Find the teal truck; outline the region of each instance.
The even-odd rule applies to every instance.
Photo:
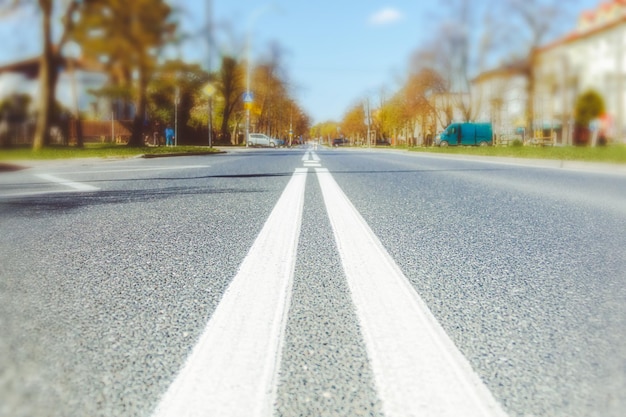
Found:
[[[492,145],[493,141],[493,133],[491,123],[452,123],[436,138],[436,144],[439,146],[455,146],[459,145],[466,146],[483,146]]]

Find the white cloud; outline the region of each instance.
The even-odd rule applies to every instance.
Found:
[[[390,24],[399,20],[403,19],[403,14],[396,9],[392,8],[385,8],[371,15],[369,19],[369,23],[373,25],[383,25]]]

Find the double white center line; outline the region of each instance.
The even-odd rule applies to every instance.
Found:
[[[319,156],[315,153],[308,150],[302,158],[303,163],[305,167],[321,167],[320,160]]]
[[[415,416],[506,416],[499,405],[439,324],[375,235],[325,168],[315,169],[360,324],[375,380],[376,389],[386,417]],[[302,217],[307,168],[300,168],[295,172],[224,296],[183,368],[157,407],[154,416],[220,416],[263,417],[272,415],[283,336],[290,299],[296,253]],[[318,155],[307,153],[305,163],[311,159],[319,164]]]

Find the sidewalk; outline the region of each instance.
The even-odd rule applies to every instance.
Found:
[[[28,159],[0,160],[0,173],[4,172],[8,172],[35,167],[61,165],[69,162],[73,163],[80,162],[102,162],[131,159],[140,158],[147,159],[167,157],[186,156],[217,155],[228,153],[221,149],[216,151],[214,147],[214,151],[182,152],[175,152],[159,154],[138,154],[134,156],[122,156],[75,158],[41,159]]]
[[[489,163],[524,166],[531,167],[557,169],[613,174],[626,175],[626,164],[569,160],[541,159],[506,157],[483,156],[473,155],[455,155],[445,154],[447,155],[428,153],[416,152],[413,154],[427,157],[451,159],[471,161],[480,161]]]

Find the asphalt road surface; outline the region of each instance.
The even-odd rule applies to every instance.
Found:
[[[622,417],[626,408],[626,176],[623,171],[509,163],[505,160],[458,159],[385,150],[301,149],[241,149],[218,155],[167,158],[47,162],[0,174],[0,417],[102,416],[503,416]]]

